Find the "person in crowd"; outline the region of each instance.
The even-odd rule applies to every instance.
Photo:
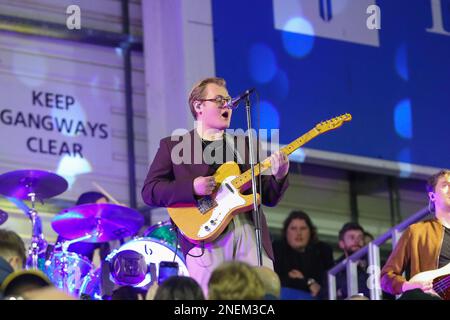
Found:
[[[273,245],[275,258],[274,265],[275,271],[279,275],[282,287],[294,289],[300,292],[299,298],[323,298],[322,289],[324,287],[326,271],[333,266],[333,255],[331,247],[318,239],[317,230],[308,214],[302,211],[292,211],[283,223],[282,237],[280,241],[275,241]]]
[[[147,293],[139,288],[137,288],[130,286],[121,286],[112,291],[113,292],[111,298],[111,300],[145,300],[145,295]]]
[[[370,233],[366,231],[364,233],[364,246],[368,245],[368,244],[374,240],[374,236]]]
[[[17,270],[11,273],[7,276],[1,286],[1,291],[5,300],[76,300],[76,297],[63,291],[63,290],[56,288],[44,273],[40,270],[30,269]]]
[[[278,274],[271,269],[267,267],[263,266],[257,266],[253,268],[257,273],[264,286],[265,291],[264,300],[276,300],[280,299],[281,295],[281,282],[279,278]]]
[[[15,232],[11,230],[0,228],[0,286],[7,276],[13,272],[23,269],[26,261],[26,251],[24,242],[20,236]]]
[[[344,253],[336,260],[336,264],[340,263],[347,258],[364,247],[364,230],[362,226],[355,222],[348,222],[343,225],[339,232],[339,246]],[[358,293],[370,298],[370,292],[367,283],[368,276],[367,269],[368,266],[367,259],[361,258],[357,263]],[[346,270],[343,270],[336,275],[336,279],[337,299],[344,299],[348,297],[347,282],[347,277]]]
[[[199,285],[193,278],[184,276],[172,276],[167,278],[163,283],[159,285],[154,296],[153,300],[205,300],[203,292]]]
[[[208,299],[211,300],[263,300],[266,292],[263,283],[259,278],[258,274],[253,267],[246,263],[238,261],[228,261],[216,268],[212,273],[208,283],[209,294]]]

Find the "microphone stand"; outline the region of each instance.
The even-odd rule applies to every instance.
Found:
[[[255,227],[257,250],[258,266],[262,266],[262,239],[261,220],[259,206],[257,202],[257,192],[255,172],[255,167],[253,141],[253,135],[251,121],[250,100],[249,93],[246,97],[246,108],[247,122],[249,141],[249,155],[251,171],[251,177],[253,200],[253,219]]]

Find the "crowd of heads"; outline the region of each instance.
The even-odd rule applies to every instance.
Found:
[[[185,276],[174,276],[169,278],[161,284],[154,283],[148,292],[128,286],[120,286],[115,289],[110,299],[115,300],[143,300],[147,299],[158,300],[246,300],[281,299],[281,285],[280,278],[272,269],[262,266],[251,266],[243,262],[231,261],[222,264],[212,272],[208,285],[208,295],[206,296],[197,282],[192,278]],[[77,299],[77,297],[65,293],[55,287],[43,272],[36,270],[25,270],[26,253],[25,244],[19,235],[13,231],[0,228],[0,258],[11,267],[0,279],[2,283],[2,295],[7,296],[27,296],[26,292],[30,292],[28,298],[39,297],[39,292],[42,292],[42,297],[61,299]],[[300,248],[318,240],[317,230],[309,216],[304,211],[293,211],[284,222],[283,229],[286,242],[296,248]],[[352,223],[344,225],[339,235],[340,244],[349,250],[354,250],[360,247],[363,239],[363,229]],[[356,237],[361,243],[355,244]],[[355,236],[355,232],[362,233]],[[91,197],[88,202],[92,202]]]

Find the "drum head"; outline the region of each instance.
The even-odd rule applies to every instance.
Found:
[[[122,285],[127,285],[135,287],[143,287],[158,279],[159,273],[159,263],[162,261],[174,261],[178,263],[179,267],[179,275],[189,275],[184,259],[180,252],[162,240],[149,238],[139,238],[130,241],[121,246],[118,250],[113,251],[106,259],[110,265],[111,275],[111,279],[115,284]]]
[[[177,240],[176,227],[169,221],[164,221],[150,227],[145,231],[144,236],[145,237],[161,240],[165,242],[173,247],[177,246]]]
[[[137,251],[130,249],[126,250],[123,250],[117,253],[112,259],[110,265],[111,273],[113,274],[117,284],[128,285],[135,286],[140,284],[145,278],[149,270],[143,255]]]

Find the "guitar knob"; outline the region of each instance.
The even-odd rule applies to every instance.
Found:
[[[204,227],[206,231],[209,231],[210,230],[209,226],[206,226]]]
[[[213,220],[210,220],[211,225],[215,225],[217,223]]]

